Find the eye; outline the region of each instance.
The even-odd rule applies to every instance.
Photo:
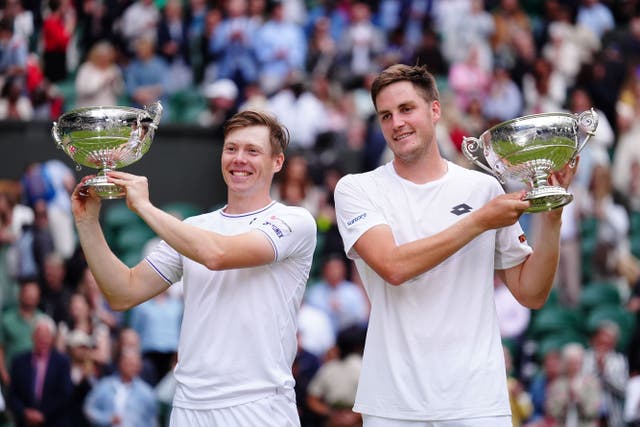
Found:
[[[225,152],[229,152],[230,153],[235,151],[235,147],[231,146],[225,146],[224,149]]]
[[[408,107],[403,107],[402,110],[403,113],[407,113],[413,110],[413,107],[407,106]]]
[[[380,116],[380,119],[384,121],[389,120],[391,116],[389,113],[385,113]]]

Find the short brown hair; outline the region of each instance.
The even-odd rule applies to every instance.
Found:
[[[372,84],[371,95],[374,105],[377,109],[376,99],[380,91],[384,88],[396,82],[407,81],[413,84],[418,90],[426,101],[430,102],[435,100],[439,100],[439,93],[435,79],[431,73],[427,69],[426,65],[419,65],[411,66],[403,64],[395,64],[382,71],[375,79]]]
[[[269,130],[269,138],[273,156],[285,152],[289,142],[289,133],[287,128],[283,125],[272,115],[264,111],[252,110],[245,110],[237,113],[224,123],[223,130],[223,136],[226,137],[231,131],[251,126],[266,126]]]

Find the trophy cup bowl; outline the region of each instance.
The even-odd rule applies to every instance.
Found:
[[[124,189],[108,181],[106,172],[126,166],[137,161],[148,151],[161,118],[162,107],[159,101],[143,109],[121,106],[101,106],[78,108],[65,113],[54,123],[51,131],[58,148],[63,150],[76,164],[76,169],[80,170],[80,166],[98,169],[97,175],[84,183],[85,189],[92,188],[98,196],[104,199],[113,199],[125,197]]]
[[[563,206],[573,201],[573,196],[565,188],[549,184],[549,178],[552,173],[561,170],[566,164],[575,162],[575,157],[584,147],[595,131],[598,123],[597,113],[592,109],[577,114],[559,112],[528,115],[503,122],[482,133],[479,138],[471,137],[463,137],[462,150],[464,155],[477,166],[494,175],[504,184],[507,176],[524,182],[527,187],[525,199],[532,203],[526,212],[538,212],[552,210]]]

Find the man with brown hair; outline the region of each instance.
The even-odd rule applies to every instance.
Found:
[[[149,200],[147,178],[120,172],[109,172],[109,180],[125,188],[128,207],[140,216],[163,240],[146,258],[133,268],[129,268],[116,258],[107,245],[98,220],[100,199],[93,194],[83,197],[80,184],[72,196],[73,208],[81,244],[92,272],[113,309],[125,310],[151,298],[182,278],[184,286],[184,310],[175,376],[177,384],[171,417],[171,426],[299,426],[291,368],[296,352],[296,318],[310,269],[316,238],[315,220],[308,211],[298,207],[289,207],[272,200],[269,194],[273,176],[282,168],[289,132],[268,114],[254,111],[242,111],[225,123],[221,170],[228,189],[228,203],[221,209],[181,221],[155,207]]]

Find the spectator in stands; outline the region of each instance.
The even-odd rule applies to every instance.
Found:
[[[28,52],[28,48],[27,41],[23,39],[20,35],[14,32],[13,20],[8,17],[0,17],[0,82],[4,87],[4,80],[11,77],[21,77],[25,74]]]
[[[83,407],[85,399],[88,394],[100,377],[101,371],[99,366],[93,358],[92,353],[94,343],[90,335],[80,329],[76,329],[66,336],[65,351],[69,355],[71,366],[71,379],[73,386],[73,396],[70,413],[72,427],[90,427],[89,421],[84,413]]]
[[[576,175],[575,184],[587,188],[591,179],[591,174],[595,164],[611,165],[609,151],[613,149],[615,139],[615,135],[612,127],[604,112],[595,106],[591,97],[587,90],[582,87],[574,87],[569,93],[567,101],[570,112],[575,114],[579,114],[593,108],[598,118],[598,124],[594,134],[591,137],[580,154],[580,168]]]
[[[234,81],[241,92],[247,83],[258,81],[258,67],[255,56],[254,45],[257,35],[258,26],[255,21],[250,19],[247,14],[247,0],[225,0],[224,5],[226,16],[214,29],[209,42],[209,52],[212,56],[211,60],[215,62],[215,68],[210,68],[205,78],[205,83],[209,83],[219,79],[230,79]]]
[[[522,7],[518,0],[500,0],[498,5],[491,12],[494,20],[495,30],[491,38],[491,44],[495,59],[505,64],[514,64],[518,54],[518,38],[522,37],[533,38],[531,19]]]
[[[124,43],[125,52],[128,57],[133,57],[137,55],[138,47],[138,41],[144,39],[153,42],[153,46],[156,46],[157,26],[160,19],[160,12],[153,0],[136,0],[125,9],[119,20],[119,31]]]
[[[89,51],[86,61],[81,64],[77,72],[75,83],[76,95],[75,106],[79,108],[89,106],[106,106],[119,104],[118,98],[124,91],[124,81],[120,67],[116,63],[116,50],[110,42],[106,41],[100,41],[92,46]]]
[[[6,0],[3,17],[11,19],[13,22],[14,33],[18,35],[29,44],[35,34],[34,19],[33,13],[29,10],[25,9],[22,0]]]
[[[599,0],[581,0],[576,13],[576,24],[589,29],[597,39],[602,39],[607,33],[615,28],[615,20],[613,14],[607,5]]]
[[[544,348],[540,353],[542,360],[542,365],[535,374],[531,380],[528,390],[533,404],[533,411],[530,420],[535,421],[543,420],[546,413],[547,394],[549,389],[549,385],[562,375],[563,371],[562,353],[560,349],[555,347]]]
[[[488,90],[490,81],[491,75],[487,69],[483,68],[479,62],[479,55],[477,47],[472,46],[468,51],[468,55],[463,61],[459,61],[452,63],[449,69],[448,82],[450,87],[454,94],[457,108],[461,111],[466,111],[470,103],[474,99],[483,99]]]
[[[181,298],[173,296],[168,292],[162,292],[153,298],[133,308],[130,315],[129,324],[139,334],[142,354],[143,359],[149,360],[154,367],[157,379],[163,378],[172,368],[174,359],[177,355],[180,327],[182,319],[183,307],[183,302]]]
[[[362,426],[362,418],[360,414],[353,412],[352,408],[354,404],[362,362],[362,355],[366,330],[362,325],[352,325],[338,332],[336,343],[337,357],[323,363],[311,380],[308,387],[307,404],[310,410],[324,418],[326,427],[353,427]]]
[[[42,32],[43,54],[43,67],[45,76],[49,81],[54,83],[62,81],[66,78],[68,73],[67,64],[67,51],[76,27],[76,15],[72,4],[67,0],[49,0],[49,13],[45,15]]]
[[[33,344],[31,337],[36,319],[44,314],[38,308],[41,293],[38,283],[35,279],[25,279],[20,285],[17,305],[6,309],[3,313],[1,318],[0,333],[0,377],[4,386],[8,386],[11,381],[9,374],[10,365],[13,359],[18,354],[30,350]]]
[[[512,119],[521,116],[524,108],[524,101],[522,92],[516,83],[512,78],[507,68],[501,64],[496,64],[489,82],[486,97],[482,97],[482,111],[487,120],[490,125]]]
[[[92,311],[87,299],[84,294],[76,292],[71,295],[69,303],[69,323],[62,322],[58,325],[57,348],[61,351],[66,351],[70,337],[80,331],[88,336],[92,343],[90,355],[95,363],[102,367],[106,365],[111,360],[112,344],[111,334],[108,326],[100,321]]]
[[[338,39],[339,53],[339,74],[336,76],[339,81],[344,82],[348,81],[349,77],[361,77],[369,73],[378,71],[381,65],[377,63],[377,56],[384,51],[385,43],[385,37],[381,30],[374,25],[372,20],[371,7],[369,4],[363,1],[355,1],[351,7],[351,14],[349,23],[342,38]]]
[[[71,427],[70,416],[71,401],[73,390],[70,372],[70,362],[67,355],[56,350],[54,344],[56,331],[55,324],[49,317],[43,316],[35,321],[32,337],[33,343],[31,350],[16,355],[11,366],[11,379],[7,399],[9,407],[18,427],[44,426]]]
[[[584,355],[584,349],[580,344],[570,343],[563,347],[562,352],[563,374],[550,383],[547,393],[547,399],[545,404],[547,412],[553,417],[558,425],[565,426],[597,427],[599,420],[599,410],[602,397],[602,393],[598,379],[593,374],[581,372]]]
[[[592,260],[596,278],[600,279],[609,280],[616,284],[623,299],[627,299],[631,287],[640,276],[640,264],[631,251],[628,235],[629,229],[629,218],[624,206],[615,201],[612,191],[611,182],[611,169],[605,165],[596,165],[593,169],[588,193],[582,194],[578,200],[580,212],[583,217],[598,219],[596,248]]]
[[[0,120],[28,121],[32,120],[34,113],[33,105],[29,97],[25,95],[24,79],[16,77],[5,78],[0,95]]]
[[[198,118],[198,123],[202,126],[215,128],[218,135],[222,136],[222,125],[238,111],[237,105],[239,98],[238,88],[232,79],[220,79],[204,87],[204,95],[207,100],[207,109],[202,112]]]
[[[189,30],[183,12],[182,2],[178,0],[168,0],[164,8],[161,13],[161,17],[157,29],[157,46],[159,54],[163,57],[168,64],[170,73],[168,90],[172,93],[189,88],[193,83],[193,74],[191,66]]]
[[[520,427],[527,421],[533,412],[533,406],[530,394],[525,388],[523,383],[519,378],[517,369],[514,365],[514,356],[509,346],[503,344],[503,350],[504,354],[510,407],[511,409],[512,423],[514,427]]]
[[[344,257],[340,254],[332,254],[325,257],[322,263],[322,276],[320,280],[310,285],[306,292],[305,298],[308,304],[323,310],[331,320],[335,334],[353,325],[366,325],[368,318],[369,308],[365,293],[362,288],[347,279],[347,267]]]
[[[602,321],[591,335],[590,345],[585,352],[582,370],[585,374],[590,375],[598,379],[602,395],[599,408],[599,416],[602,421],[607,420],[608,425],[621,427],[624,423],[623,418],[623,412],[625,392],[629,376],[628,361],[625,354],[617,351],[620,330],[618,325],[612,321]]]
[[[268,95],[274,94],[285,86],[288,82],[288,78],[295,73],[300,73],[304,70],[307,52],[307,41],[300,25],[286,20],[284,14],[284,5],[282,1],[272,1],[268,20],[258,29],[254,43],[254,51],[258,62],[259,78],[262,89]]]
[[[273,113],[289,130],[291,137],[291,149],[309,153],[314,149],[318,135],[327,130],[327,113],[322,103],[308,87],[305,76],[299,73],[295,73],[289,76],[285,87],[269,98],[267,110]]]
[[[70,285],[66,283],[66,268],[64,260],[60,254],[56,252],[51,252],[45,257],[44,261],[41,287],[42,291],[42,295],[40,301],[40,307],[42,311],[50,316],[57,323],[64,322],[69,324],[70,320],[69,308],[72,292]]]
[[[109,305],[104,295],[101,291],[89,267],[85,264],[82,270],[82,274],[77,286],[77,291],[83,294],[88,301],[91,313],[102,323],[108,326],[112,334],[121,328],[123,321],[123,313],[114,311]]]
[[[115,426],[124,425],[134,427],[152,427],[157,426],[158,412],[156,397],[151,386],[141,379],[139,375],[142,365],[140,353],[131,347],[122,351],[118,358],[118,371],[112,375],[100,379],[94,386],[86,397],[84,404],[84,411],[90,422],[94,425],[104,425]]]
[[[135,107],[142,107],[147,106],[158,100],[163,101],[163,105],[165,110],[163,116],[170,112],[166,101],[168,93],[168,88],[169,68],[166,62],[162,58],[155,54],[155,42],[150,38],[143,37],[137,39],[135,44],[136,52],[136,57],[125,67],[125,80],[127,93]]]
[[[271,196],[275,199],[287,204],[304,207],[316,218],[319,211],[321,192],[319,188],[315,185],[309,165],[309,160],[301,153],[292,153],[286,161],[282,171],[276,179],[271,191]]]
[[[554,70],[553,65],[548,60],[538,56],[534,61],[531,68],[523,77],[523,92],[525,105],[524,114],[533,114],[562,111],[562,108],[565,102],[567,89],[564,80],[560,74]]]

